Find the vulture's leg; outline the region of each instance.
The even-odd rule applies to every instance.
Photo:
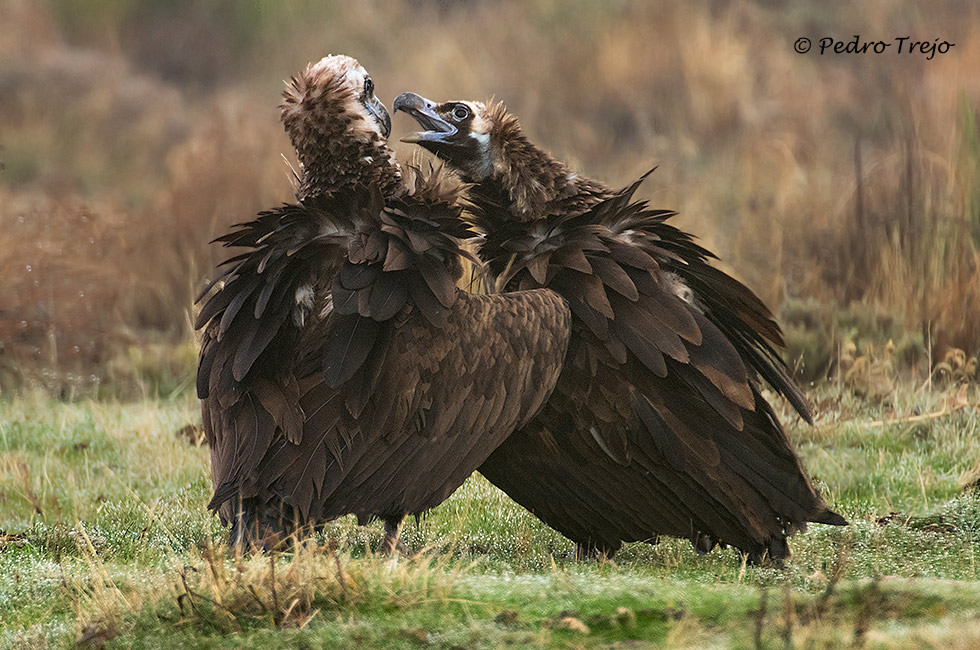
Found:
[[[396,552],[400,554],[406,554],[406,550],[400,539],[400,534],[405,517],[404,514],[396,517],[386,517],[384,520],[384,528],[385,532],[380,549],[380,552],[385,555],[390,555]]]
[[[592,559],[596,557],[597,549],[595,545],[590,542],[584,543],[575,542],[573,546],[573,551],[572,556],[575,561],[584,561]]]
[[[697,553],[702,554],[708,554],[717,545],[717,541],[709,535],[702,533],[698,533],[691,541],[692,545]]]
[[[264,550],[281,549],[297,542],[297,536],[292,534],[295,529],[291,508],[275,500],[270,503],[266,503],[261,516],[256,516],[256,524],[254,532],[255,546]]]
[[[603,546],[601,547],[594,542],[590,540],[587,543],[575,542],[573,549],[573,559],[577,561],[596,560],[596,561],[611,560],[617,550],[608,548]]]
[[[655,546],[659,544],[660,538],[659,536],[654,536],[650,538],[645,540],[643,542],[652,546]]]
[[[229,534],[228,543],[229,550],[236,553],[243,553],[247,551],[248,547],[243,524],[240,518],[236,518],[232,523]]]
[[[251,550],[271,550],[278,547],[290,537],[289,527],[285,521],[285,516],[282,512],[267,505],[263,510],[254,499],[245,499],[238,502],[229,535],[229,547],[237,552],[245,553]],[[260,516],[260,509],[264,512]]]
[[[746,564],[753,566],[762,566],[769,563],[769,557],[767,552],[760,553],[758,552],[750,552],[744,554]]]
[[[774,538],[769,540],[767,549],[763,552],[750,552],[746,554],[746,560],[748,564],[755,565],[772,565],[778,568],[782,567],[785,559],[791,556],[786,538]]]
[[[243,500],[235,498],[234,508],[228,542],[229,549],[237,553],[244,553],[251,549],[253,544],[255,523],[254,519],[254,506],[250,500]]]

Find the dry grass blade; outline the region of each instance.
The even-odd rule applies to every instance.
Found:
[[[876,427],[888,426],[898,424],[921,422],[948,416],[962,410],[970,408],[980,408],[980,404],[972,403],[968,400],[967,394],[968,386],[962,384],[952,398],[944,398],[942,408],[933,412],[902,417],[898,418],[875,420],[867,423],[867,426]]]
[[[202,559],[208,570],[187,566],[178,571],[177,599],[184,616],[204,624],[217,625],[229,630],[237,630],[243,627],[267,624],[273,627],[303,627],[321,610],[334,610],[386,608],[407,608],[434,601],[449,602],[457,569],[447,569],[447,561],[420,555],[410,559],[370,557],[358,559],[338,553],[334,543],[319,544],[303,540],[288,554],[258,554],[251,557],[227,558],[223,549],[209,551]],[[233,571],[224,570],[229,563],[234,563]]]

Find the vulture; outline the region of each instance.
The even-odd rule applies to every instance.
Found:
[[[555,291],[537,290],[500,295],[469,295],[455,286],[462,272],[460,239],[471,235],[460,216],[455,187],[436,173],[424,179],[398,167],[386,142],[391,123],[385,107],[374,95],[373,81],[355,59],[338,55],[325,58],[288,83],[281,106],[282,119],[300,160],[298,201],[261,214],[215,240],[242,251],[224,262],[225,269],[205,292],[196,327],[204,328],[197,379],[215,487],[210,506],[230,528],[231,545],[266,548],[331,519],[353,512],[361,524],[376,517],[385,521],[385,550],[394,549],[403,517],[421,514],[446,499],[513,430],[525,426],[543,405],[557,381],[570,334],[570,309]]]
[[[719,544],[735,546],[753,562],[788,557],[787,537],[812,522],[846,525],[815,490],[772,408],[762,394],[763,380],[786,399],[805,420],[811,421],[810,405],[777,353],[784,341],[772,314],[750,289],[711,265],[713,255],[670,222],[673,211],[654,209],[632,196],[645,177],[618,191],[575,173],[533,144],[503,104],[460,101],[436,103],[410,92],[395,99],[394,111],[405,110],[425,130],[403,137],[442,158],[468,185],[469,219],[480,234],[478,252],[492,286],[501,292],[549,287],[568,301],[573,315],[571,342],[556,388],[540,414],[508,439],[480,466],[480,472],[522,506],[576,543],[576,556],[611,555],[626,541],[656,542],[660,535],[688,538],[703,553]]]

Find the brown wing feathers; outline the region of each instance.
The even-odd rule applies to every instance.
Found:
[[[471,296],[456,289],[465,253],[459,239],[473,235],[461,217],[455,190],[438,171],[424,175],[395,166],[372,117],[385,109],[371,95],[364,70],[349,57],[327,57],[288,89],[282,115],[304,166],[300,203],[260,214],[217,240],[226,246],[244,248],[209,287],[197,324],[205,329],[197,378],[205,429],[211,448],[215,492],[211,503],[232,526],[232,542],[258,542],[265,533],[288,533],[298,525],[315,524],[348,513],[397,521],[407,513],[420,513],[442,502],[517,426],[525,424],[541,407],[556,382],[570,333],[568,307],[553,291],[541,290],[505,296]]]
[[[708,261],[716,256],[694,243],[690,235],[666,222],[675,212],[647,209],[645,201],[638,201],[626,206],[621,206],[618,217],[615,210],[602,207],[603,219],[614,233],[620,234],[629,231],[638,239],[637,244],[650,250],[665,268],[679,277],[699,302],[700,306],[753,370],[789,401],[801,416],[809,422],[813,420],[810,405],[786,368],[775,348],[783,346],[782,333],[771,312],[752,291],[736,280],[712,266]],[[630,197],[644,177],[622,192],[621,197]]]
[[[583,375],[594,374],[597,363],[610,365],[629,378],[624,389],[634,391],[633,425],[645,431],[622,443],[623,422],[604,427],[587,424],[600,414],[580,412],[575,428],[585,427],[602,455],[621,467],[625,458],[649,473],[645,477],[593,469],[589,463],[538,469],[562,475],[565,493],[575,490],[574,506],[549,521],[581,543],[601,542],[609,550],[623,541],[652,538],[659,534],[685,535],[697,541],[705,533],[759,556],[766,552],[784,553],[784,533],[805,522],[824,518],[825,507],[812,490],[768,405],[761,398],[750,372],[758,372],[794,401],[807,417],[806,402],[770,346],[779,342],[778,331],[759,300],[735,281],[710,282],[718,272],[708,266],[699,249],[676,245],[665,254],[657,249],[665,235],[637,221],[650,217],[630,203],[627,207],[633,237],[646,236],[641,247],[612,232],[594,232],[595,219],[567,220],[564,225],[591,224],[573,238],[591,249],[584,257],[591,275],[578,256],[554,254],[565,244],[548,242],[540,256],[547,257],[546,283],[564,296],[583,326],[609,356],[591,360],[575,375],[571,353],[557,390],[570,392],[569,405],[594,402]],[[623,516],[606,530],[589,522],[611,502],[600,497],[602,507],[586,506],[590,475],[594,481],[619,486],[608,496]],[[507,491],[524,461],[506,453],[515,442],[508,441],[481,470]],[[704,302],[704,311],[676,294],[667,272],[675,273],[683,281],[691,276],[691,292]],[[513,285],[536,286],[533,258],[514,263]],[[665,518],[663,498],[699,505],[696,511],[681,507],[681,519]],[[541,515],[541,495],[528,486],[521,502]],[[646,517],[634,513],[645,508],[626,504],[623,495],[631,494],[646,506]],[[534,245],[525,241],[526,259],[535,256]],[[501,249],[521,249],[521,244],[501,245]],[[667,214],[658,213],[655,224]]]
[[[528,306],[521,314],[511,297],[462,296],[441,330],[420,319],[408,320],[398,331],[386,330],[378,335],[390,338],[383,353],[375,345],[365,362],[344,387],[356,386],[370,373],[374,355],[384,353],[384,371],[378,376],[375,391],[368,391],[359,416],[350,406],[350,390],[339,394],[314,379],[300,401],[307,416],[303,439],[297,447],[259,467],[259,475],[280,477],[277,483],[303,520],[318,520],[353,511],[361,519],[422,511],[438,504],[452,492],[513,428],[539,409],[557,377],[567,335],[568,315],[560,300],[552,292],[533,292],[522,295]],[[525,330],[540,331],[540,340],[523,336]],[[552,319],[527,316],[541,312],[554,314]]]
[[[644,177],[617,193],[568,173],[525,139],[498,106],[489,110],[494,127],[503,124],[520,147],[491,146],[492,176],[476,180],[468,194],[473,223],[485,233],[479,256],[486,262],[491,286],[524,289],[546,286],[563,295],[574,314],[572,344],[554,396],[531,425],[505,442],[481,468],[488,478],[544,520],[579,543],[614,550],[623,541],[655,538],[659,534],[687,536],[701,549],[718,541],[735,545],[754,556],[787,554],[785,536],[811,521],[840,524],[845,521],[829,510],[812,487],[774,414],[760,394],[759,376],[785,397],[807,421],[811,407],[776,352],[783,339],[770,311],[748,288],[710,265],[714,256],[668,222],[674,212],[652,209],[632,197]],[[546,190],[530,202],[513,199],[529,195],[509,185],[529,181],[514,168],[548,170],[534,181]]]
[[[467,232],[456,222],[450,235],[439,229],[440,218],[433,209],[433,220],[420,221],[408,213],[416,209],[404,199],[393,200],[389,207],[381,206],[373,224],[359,201],[347,196],[347,210],[357,218],[332,216],[344,208],[344,202],[320,198],[265,214],[219,240],[229,245],[251,247],[252,253],[238,257],[221,290],[209,298],[201,312],[197,326],[208,325],[200,363],[199,388],[202,399],[214,393],[221,408],[232,408],[245,396],[239,408],[246,410],[254,423],[243,434],[241,421],[230,427],[251,451],[243,452],[238,442],[230,454],[236,459],[229,474],[234,480],[255,468],[274,431],[280,430],[291,443],[302,440],[303,412],[294,366],[311,356],[320,355],[324,381],[330,390],[344,385],[343,400],[328,392],[323,401],[335,400],[357,418],[377,386],[378,376],[384,364],[388,333],[382,327],[409,304],[409,286],[414,296],[429,294],[415,306],[431,320],[445,325],[445,312],[456,303],[455,279],[450,272],[462,254],[456,235]],[[331,277],[332,308],[323,325],[314,329],[322,334],[320,345],[296,346],[300,334],[297,291],[305,284]],[[391,249],[397,251],[413,240],[415,245],[402,251],[405,269],[386,271],[383,267]],[[340,417],[334,414],[326,421],[314,420],[313,425],[333,425]],[[277,354],[261,363],[257,374],[252,372],[256,362],[272,351]],[[365,191],[351,194],[360,199],[374,192]],[[326,238],[314,235],[324,231],[336,233]],[[226,494],[220,487],[214,505]],[[323,403],[309,417],[319,417]],[[349,259],[356,254],[362,261],[356,264]],[[344,432],[328,426],[323,430],[338,433]]]

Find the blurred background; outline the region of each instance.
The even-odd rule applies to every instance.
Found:
[[[532,139],[582,172],[618,187],[655,165],[659,167],[640,192],[654,204],[679,210],[678,223],[719,254],[721,266],[747,283],[781,314],[790,344],[786,357],[805,381],[842,376],[862,357],[869,368],[882,361],[927,380],[943,363],[963,381],[974,380],[980,333],[980,9],[975,2],[696,1],[679,3],[573,0],[409,0],[348,2],[213,0],[0,0],[0,397],[38,388],[62,397],[168,395],[191,389],[196,357],[193,299],[224,253],[207,243],[230,225],[293,197],[286,161],[294,160],[276,109],[284,80],[330,52],[357,57],[372,74],[385,104],[406,89],[434,98],[501,99],[518,115]],[[945,54],[886,54],[817,55],[817,41],[824,36],[850,41],[856,33],[866,40],[944,40],[957,44]],[[401,114],[394,118],[393,140],[416,126]],[[809,54],[796,54],[793,43],[803,35],[815,43]],[[415,155],[410,145],[397,144],[402,159]]]

